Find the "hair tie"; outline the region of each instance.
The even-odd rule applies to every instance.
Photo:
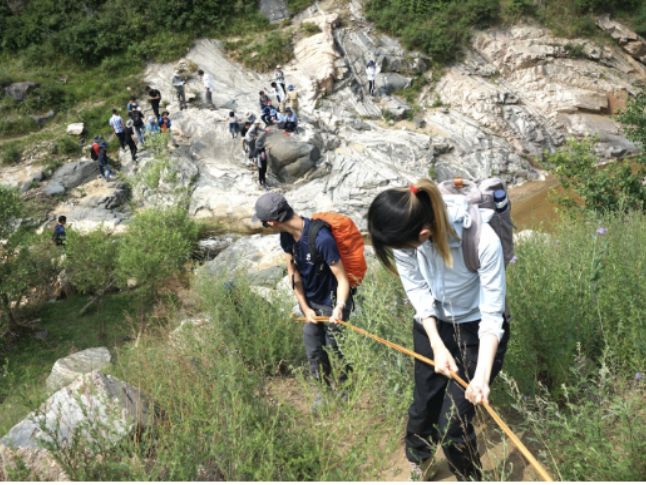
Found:
[[[419,190],[418,187],[414,184],[409,184],[409,189],[411,193],[416,194],[417,194],[418,190]]]

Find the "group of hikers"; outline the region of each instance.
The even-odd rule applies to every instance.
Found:
[[[506,238],[492,218],[505,216],[511,222],[506,192],[501,187],[490,194],[493,210],[474,206],[464,195],[451,195],[430,180],[424,179],[410,186],[385,190],[372,201],[367,214],[368,231],[377,259],[389,270],[398,275],[415,312],[412,329],[415,352],[434,360],[435,367],[416,360],[414,374],[415,385],[405,433],[405,450],[413,478],[425,479],[436,447],[442,446],[452,472],[461,480],[481,480],[481,466],[473,423],[475,405],[488,402],[491,382],[501,370],[510,334],[506,303],[505,265],[508,260],[505,245]],[[304,319],[303,341],[312,376],[332,387],[330,359],[326,351],[333,352],[342,362],[337,388],[342,390],[352,367],[344,358],[338,343],[343,328],[338,322],[347,321],[354,308],[355,290],[366,269],[363,257],[363,239],[351,219],[336,213],[316,213],[310,218],[300,216],[280,193],[269,192],[256,199],[253,218],[280,235],[280,245],[285,254],[289,280]],[[453,371],[469,383],[465,392],[449,375]],[[317,413],[324,401],[320,393],[311,410]],[[319,317],[329,317],[324,324]]]

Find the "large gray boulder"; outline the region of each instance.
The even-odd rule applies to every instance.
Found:
[[[300,177],[313,168],[320,157],[320,150],[313,144],[300,141],[297,136],[292,135],[285,133],[280,130],[274,130],[267,135],[265,143],[269,153],[269,163],[271,171],[277,175],[283,181],[292,181]]]
[[[150,423],[154,415],[152,405],[139,390],[122,381],[111,376],[95,371],[89,374],[82,375],[69,385],[53,394],[38,410],[29,414],[25,419],[14,426],[5,436],[0,439],[0,443],[11,448],[44,448],[43,443],[53,444],[64,448],[72,445],[76,436],[90,443],[100,441],[104,444],[115,444],[121,439],[129,435],[137,429]]]
[[[23,82],[19,82],[13,83],[9,85],[4,88],[6,95],[10,97],[19,102],[23,101],[26,97],[30,91],[38,87],[38,83],[27,81]]]
[[[64,191],[69,190],[78,186],[86,183],[94,179],[99,175],[97,162],[89,159],[83,159],[78,161],[64,164],[56,170],[44,188],[45,192],[51,195],[55,188],[63,187]]]
[[[101,370],[110,364],[111,360],[111,355],[107,348],[103,347],[96,347],[83,350],[57,360],[54,365],[46,381],[47,389],[53,392],[69,384],[81,375],[97,370]]]
[[[289,18],[289,10],[287,4],[285,0],[260,0],[260,10],[263,15],[272,23],[277,22]]]
[[[610,15],[602,15],[597,20],[597,25],[609,34],[628,53],[643,64],[646,64],[646,40],[622,24],[614,20],[610,19]]]

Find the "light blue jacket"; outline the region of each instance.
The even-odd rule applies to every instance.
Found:
[[[403,285],[408,297],[416,311],[415,318],[419,321],[432,315],[439,320],[453,322],[458,324],[480,320],[479,337],[488,334],[494,335],[500,340],[504,332],[502,328],[505,308],[506,280],[502,246],[497,235],[486,221],[490,220],[493,211],[480,209],[483,220],[478,248],[478,253],[481,264],[477,273],[470,271],[465,265],[460,239],[450,238],[449,245],[453,260],[453,268],[448,268],[431,242],[427,241],[416,249],[399,249],[393,251],[396,265]],[[468,206],[465,199],[458,197],[447,205],[448,218],[458,236],[461,237],[463,228],[469,227],[471,222],[467,210]]]

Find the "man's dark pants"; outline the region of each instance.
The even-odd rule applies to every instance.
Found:
[[[158,120],[160,116],[159,110],[160,100],[156,99],[155,100],[151,100],[150,103],[153,111],[155,115],[156,120]]]
[[[117,137],[118,137],[121,148],[124,149],[126,148],[126,136],[124,131],[116,133]]]
[[[465,398],[464,391],[456,382],[436,373],[433,367],[415,360],[415,385],[413,402],[410,407],[405,439],[406,447],[406,455],[409,461],[420,464],[433,456],[436,444],[441,443],[451,470],[460,480],[481,480],[481,468],[473,420],[476,408]],[[438,330],[443,342],[455,360],[459,370],[458,375],[468,382],[473,376],[476,369],[479,345],[478,329],[480,321],[460,324],[438,321]],[[433,354],[427,334],[422,325],[416,322],[413,326],[414,351],[432,359]],[[501,370],[509,336],[509,324],[505,321],[503,325],[504,334],[496,353],[493,365],[490,383]]]
[[[330,383],[331,367],[330,361],[325,348],[326,347],[333,351],[337,357],[343,360],[343,355],[338,346],[337,339],[342,333],[343,326],[329,323],[316,323],[318,324],[305,323],[303,332],[304,344],[312,375],[317,379],[323,377],[328,384]],[[328,305],[319,305],[313,302],[309,302],[310,307],[314,310],[318,316],[331,316],[333,311],[333,307]],[[344,321],[348,320],[353,307],[352,299],[350,298],[343,310],[342,317]],[[351,371],[351,366],[345,362],[343,371],[338,380],[342,382],[347,378],[347,374]],[[323,374],[321,377],[321,370]]]

